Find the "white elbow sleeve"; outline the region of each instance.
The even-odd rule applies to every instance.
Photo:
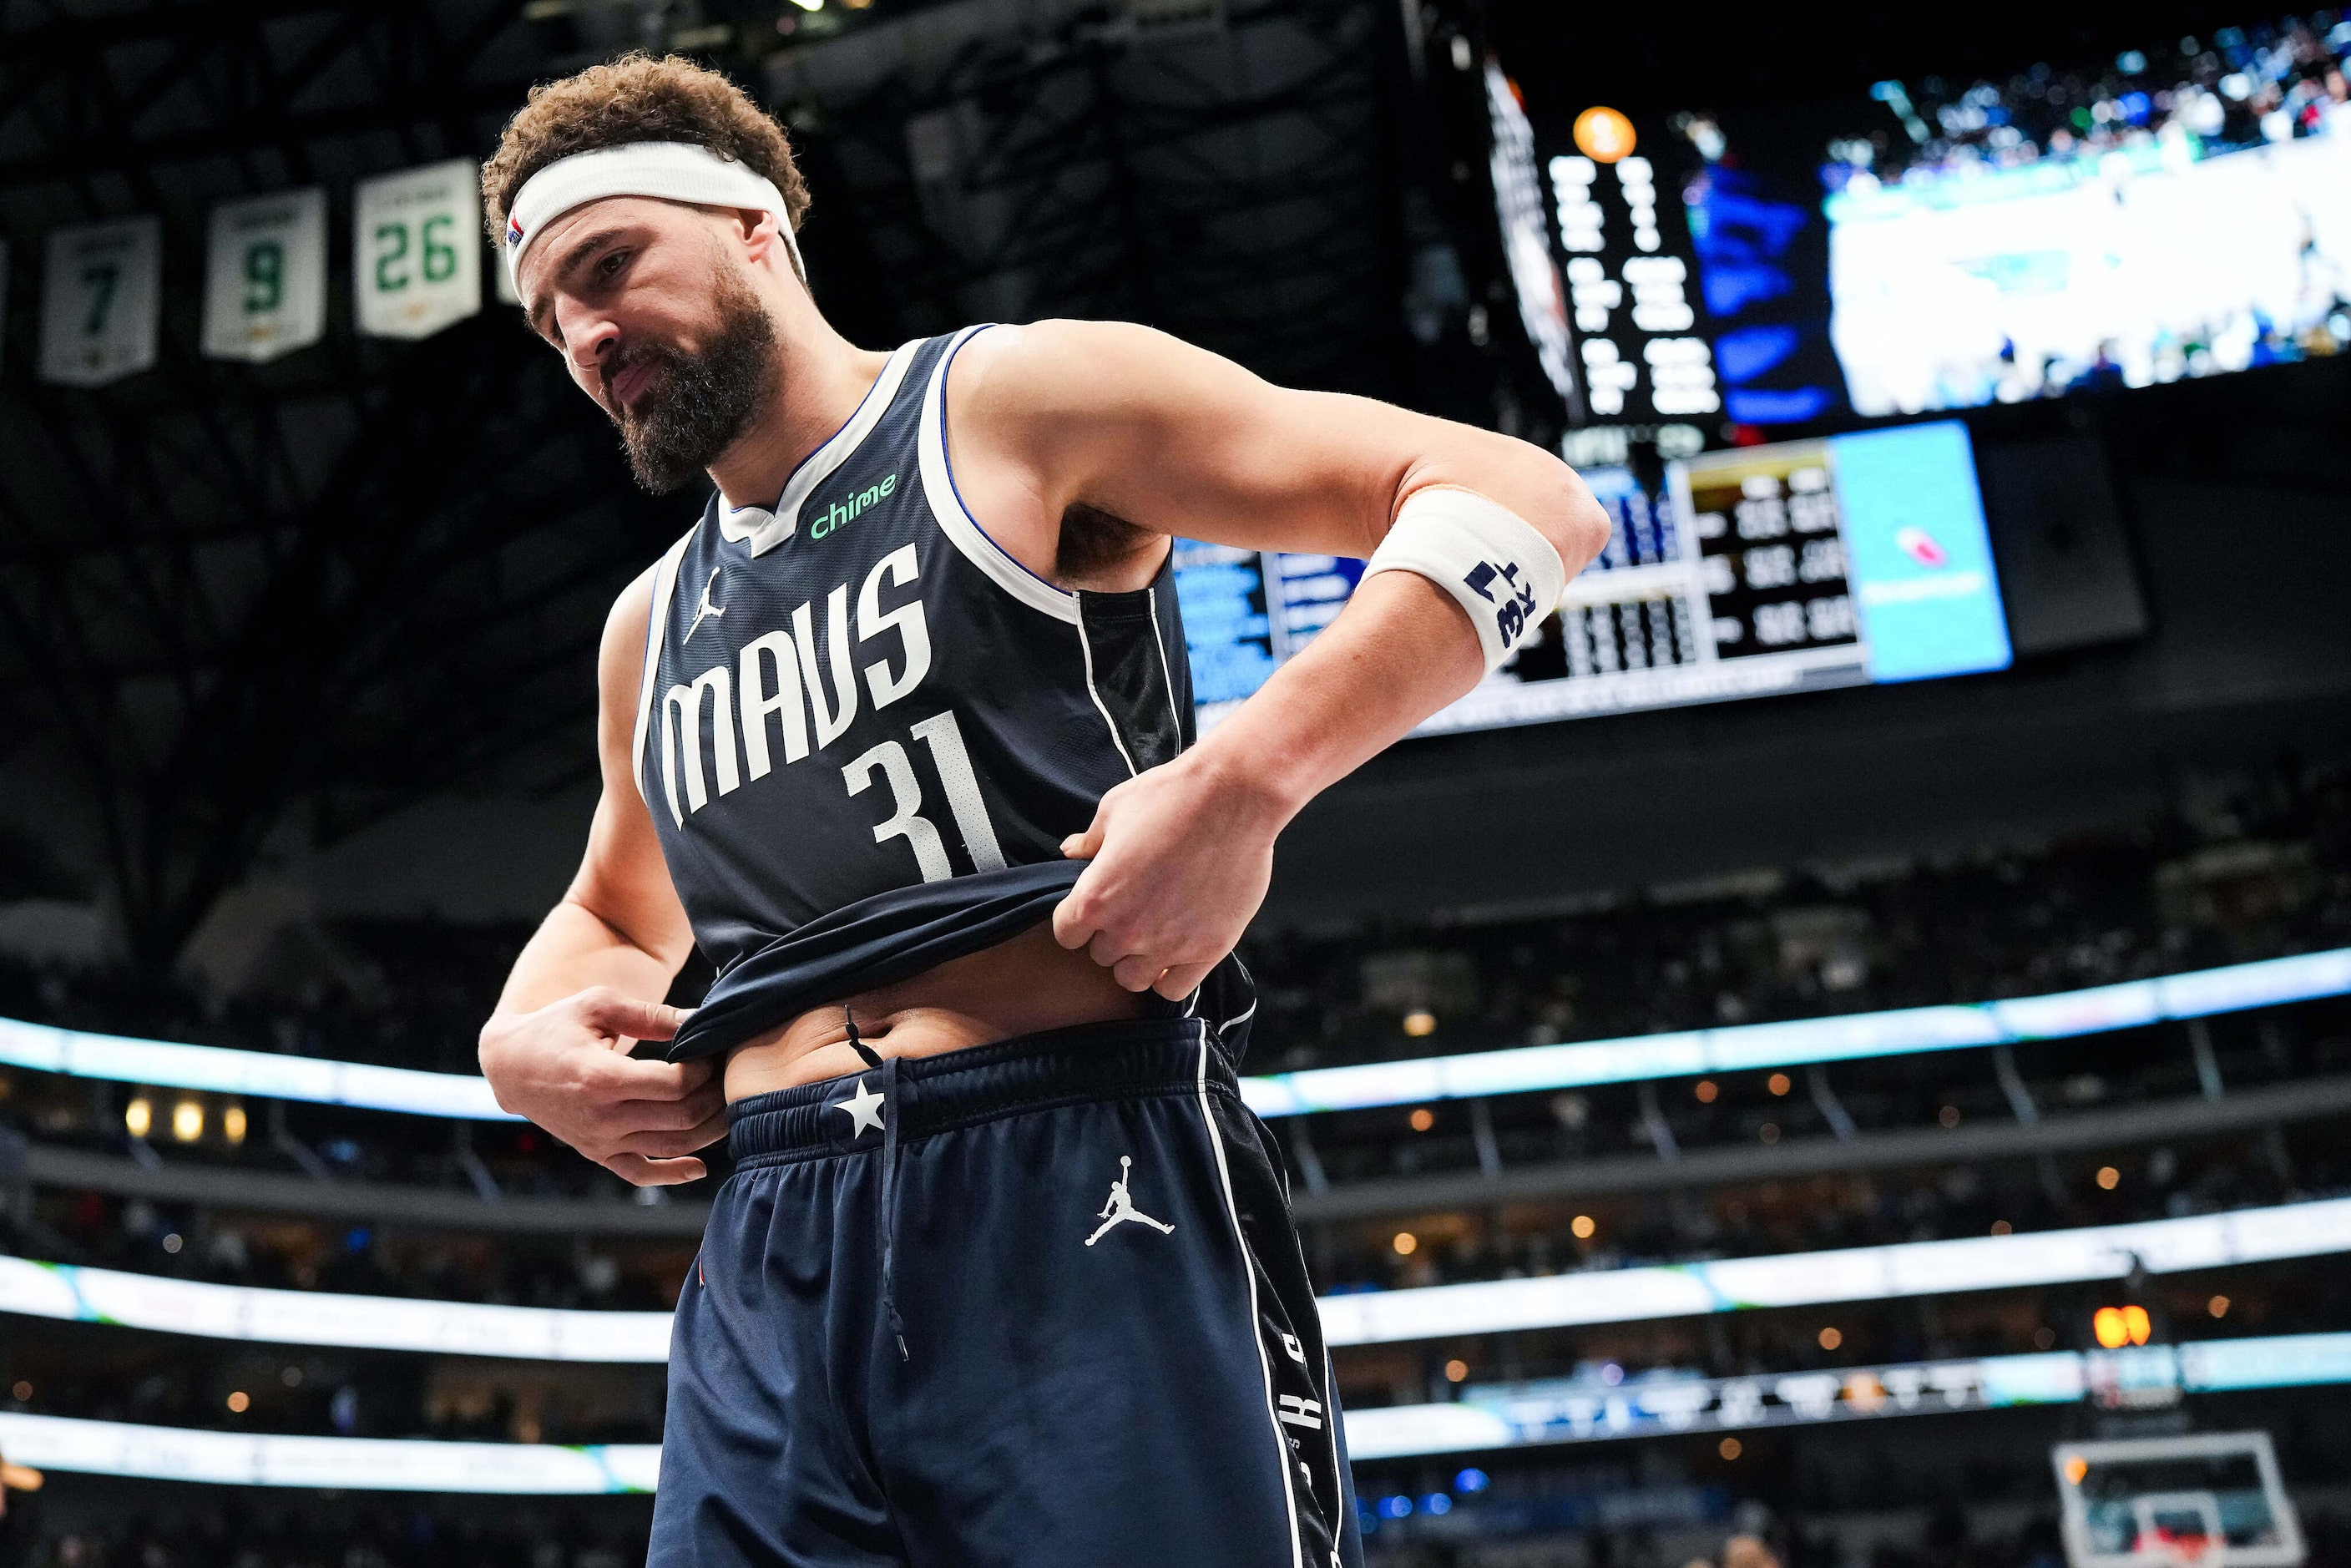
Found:
[[[1533,635],[1541,620],[1558,606],[1566,582],[1564,564],[1552,544],[1523,518],[1490,499],[1465,490],[1432,486],[1412,494],[1400,509],[1390,530],[1366,563],[1364,578],[1387,570],[1408,570],[1427,579],[1461,604],[1477,631],[1489,674]]]

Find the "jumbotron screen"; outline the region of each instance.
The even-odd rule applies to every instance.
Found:
[[[2328,14],[2162,41],[2105,59],[2033,64],[2024,33],[2015,71],[1997,79],[1886,80],[1844,102],[1626,115],[1598,102],[1541,59],[1499,59],[1487,72],[1498,210],[1528,332],[1578,423],[1690,422],[1806,428],[2200,377],[2351,350],[2351,24]]]
[[[1663,490],[1652,492],[1625,467],[1593,467],[1583,473],[1613,518],[1604,553],[1569,584],[1562,606],[1506,665],[1421,727],[1427,734],[1802,690],[1994,671],[2010,664],[2010,645],[1967,433],[1955,422],[1934,423],[1691,455],[1667,465]],[[1203,728],[1250,695],[1335,618],[1361,576],[1362,563],[1336,557],[1249,551],[1185,540],[1176,549],[1176,571]]]

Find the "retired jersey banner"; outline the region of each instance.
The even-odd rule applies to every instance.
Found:
[[[159,218],[150,215],[62,227],[48,235],[41,319],[39,373],[44,381],[67,386],[97,387],[151,368],[156,363],[162,235]]]
[[[222,204],[213,207],[209,226],[203,338],[203,353],[211,358],[264,362],[318,341],[323,333],[326,298],[326,193],[321,188],[307,188]]]
[[[359,329],[367,335],[422,340],[480,311],[483,253],[477,163],[461,158],[361,182],[356,189],[354,206],[354,294]]]

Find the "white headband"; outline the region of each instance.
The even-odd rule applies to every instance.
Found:
[[[521,262],[547,225],[563,214],[590,202],[615,196],[639,196],[703,205],[768,211],[775,214],[796,274],[806,286],[806,271],[798,248],[789,210],[773,181],[699,144],[642,141],[574,154],[542,167],[527,181],[511,204],[504,246],[507,267],[518,296]]]

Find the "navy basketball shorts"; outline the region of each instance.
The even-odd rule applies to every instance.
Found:
[[[738,1102],[727,1109],[736,1171],[723,1186],[677,1309],[649,1568],[1359,1568],[1362,1553],[1332,1375],[1271,1135],[1241,1102],[1234,1075],[1201,1020],[1154,1019],[1065,1030],[882,1068]]]

